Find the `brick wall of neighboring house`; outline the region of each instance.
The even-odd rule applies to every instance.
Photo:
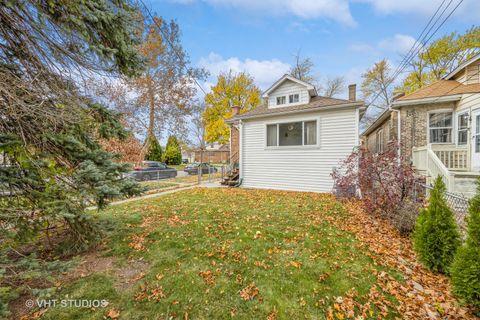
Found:
[[[202,160],[202,155],[200,150],[196,150],[195,153],[195,162],[202,162],[221,163],[228,162],[229,156],[229,151],[227,150],[207,150],[203,151],[203,158]]]
[[[395,115],[392,113],[389,118],[385,119],[383,123],[374,131],[369,134],[365,139],[366,147],[370,152],[377,153],[381,151],[376,149],[379,145],[377,142],[379,138],[383,140],[383,151],[385,151],[389,143],[391,138],[396,138],[396,125],[394,126],[392,125],[394,122],[392,118]],[[380,130],[382,130],[384,134],[380,134]]]
[[[239,129],[234,125],[232,125],[231,128],[231,162],[234,163],[239,163]]]
[[[428,122],[428,112],[430,111],[444,109],[453,109],[455,105],[451,102],[447,103],[439,103],[431,105],[424,105],[408,106],[400,108],[401,116],[401,142],[402,154],[405,159],[411,159],[413,147],[420,147],[428,144],[427,138]]]

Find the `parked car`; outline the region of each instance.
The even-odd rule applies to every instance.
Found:
[[[207,163],[193,163],[189,165],[187,165],[184,169],[184,171],[188,173],[189,175],[193,175],[198,174],[198,168],[200,164],[201,168],[202,174],[214,173],[218,172],[218,169],[215,167]]]
[[[134,167],[134,171],[130,172],[130,176],[134,178],[134,179],[138,181],[155,180],[161,179],[172,178],[177,176],[177,170],[173,168],[169,167],[164,163],[155,161],[143,161],[140,167]]]

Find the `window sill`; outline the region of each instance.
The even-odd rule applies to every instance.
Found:
[[[279,150],[309,150],[320,149],[320,146],[318,145],[304,145],[300,146],[288,146],[264,147],[264,150],[268,151]]]

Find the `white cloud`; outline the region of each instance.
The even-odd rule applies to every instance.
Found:
[[[265,60],[246,59],[242,61],[238,57],[233,57],[225,59],[220,55],[212,52],[205,58],[201,58],[198,64],[210,72],[213,78],[223,72],[227,72],[231,70],[236,73],[241,72],[246,72],[254,78],[257,85],[262,89],[268,88],[273,82],[277,80],[290,69],[290,65],[283,62],[277,59]]]
[[[360,2],[369,4],[379,13],[385,15],[399,13],[432,16],[443,0],[352,0],[352,2]],[[471,19],[480,18],[480,0],[464,0],[457,9],[455,15],[458,17]],[[454,9],[460,0],[451,3],[446,12],[447,13]],[[449,2],[445,2],[443,7],[444,9]]]
[[[408,35],[400,34],[395,34],[394,36],[383,39],[373,45],[362,43],[353,44],[348,47],[350,51],[366,54],[376,55],[381,54],[388,52],[400,54],[403,54],[408,52],[414,44],[416,40],[412,37]]]
[[[394,36],[383,40],[378,43],[378,47],[383,50],[395,52],[400,53],[404,53],[411,49],[411,48],[414,44],[416,41],[416,39],[408,35],[400,34],[395,34]]]
[[[264,15],[278,15],[282,16],[291,15],[305,19],[328,18],[349,26],[355,26],[356,24],[351,14],[348,0],[196,0],[202,1],[217,7],[227,7],[249,11],[257,12]],[[170,0],[182,4],[189,4],[195,1],[195,0]]]

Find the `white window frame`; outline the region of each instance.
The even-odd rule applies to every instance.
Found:
[[[460,146],[464,146],[468,145],[469,138],[468,134],[469,130],[470,123],[469,125],[470,119],[470,115],[469,111],[461,111],[456,114],[456,127],[455,131],[456,135],[455,140],[456,145]],[[460,129],[459,118],[464,115],[467,115],[467,124],[466,128],[462,129]],[[460,131],[466,131],[467,133],[467,139],[465,143],[461,144],[459,143]]]
[[[276,99],[276,105],[278,106],[283,105],[287,105],[287,98],[284,94],[283,96],[277,96]],[[279,99],[282,99],[280,98],[284,98],[285,102],[284,100],[284,103],[279,103]]]
[[[275,150],[282,149],[280,150],[291,149],[315,149],[320,147],[320,117],[307,117],[309,118],[292,119],[277,121],[270,121],[264,123],[264,148],[267,150]],[[279,128],[279,124],[292,123],[296,122],[302,122],[302,145],[280,146]],[[316,121],[316,144],[305,145],[305,134],[304,129],[305,131],[304,124],[306,122],[310,122],[312,121]],[[267,146],[267,130],[268,132],[267,125],[273,125],[276,124],[277,126],[276,135],[277,133],[277,146]]]
[[[384,132],[383,128],[380,128],[380,129],[376,131],[375,142],[375,153],[380,154],[384,152],[385,150],[385,139]],[[382,139],[379,139],[379,135],[380,137]]]
[[[454,110],[450,108],[451,109],[441,109],[431,110],[427,112],[427,144],[430,145],[434,144],[438,145],[447,144],[455,144],[456,138],[455,129],[456,131],[456,126],[455,119],[456,119]],[[451,142],[430,142],[430,114],[434,114],[436,113],[451,113],[452,115],[451,139]],[[448,129],[451,127],[435,127],[431,129]]]
[[[289,94],[288,97],[288,103],[289,105],[298,104],[300,101],[300,94],[298,93],[292,93],[294,94]],[[296,101],[290,102],[290,98],[293,97],[296,96],[298,97],[298,100]],[[292,99],[293,101],[293,98]]]

